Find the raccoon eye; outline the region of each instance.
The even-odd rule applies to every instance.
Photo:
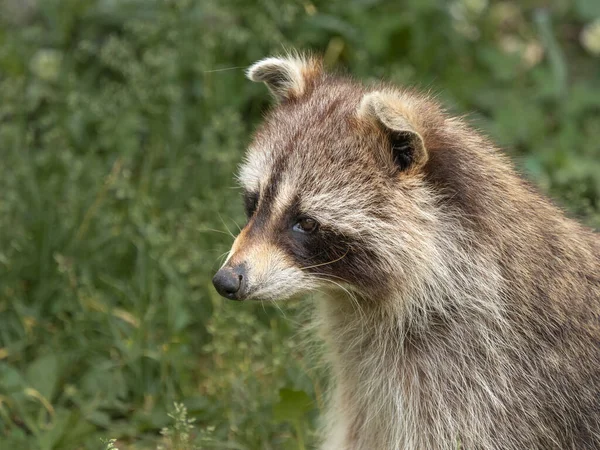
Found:
[[[318,223],[314,219],[310,218],[302,218],[293,226],[293,230],[304,233],[311,233],[315,232],[318,228]]]
[[[259,197],[257,193],[247,192],[244,195],[244,207],[246,215],[248,219],[253,216],[257,208]]]

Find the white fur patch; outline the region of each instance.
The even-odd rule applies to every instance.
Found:
[[[244,161],[240,167],[237,177],[238,181],[244,189],[250,192],[259,192],[261,185],[264,185],[265,180],[269,173],[268,171],[269,163],[269,152],[265,150],[259,150],[249,149],[248,154]]]
[[[311,288],[312,282],[290,259],[287,255],[274,245],[263,243],[254,244],[244,252],[244,259],[248,272],[248,286],[252,300],[273,300],[286,299]]]

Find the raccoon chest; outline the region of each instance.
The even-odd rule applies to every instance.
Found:
[[[404,363],[396,358],[385,358],[385,351],[366,342],[359,346],[355,341],[355,348],[345,345],[344,358],[333,357],[333,370],[336,383],[327,417],[326,432],[327,439],[322,447],[323,450],[370,450],[374,449],[387,450],[425,448],[420,446],[417,427],[418,419],[415,415],[418,411],[418,406],[410,390],[415,381],[407,367],[402,367]]]

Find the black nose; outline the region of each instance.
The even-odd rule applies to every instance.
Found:
[[[223,267],[217,272],[212,281],[218,293],[226,298],[240,300],[244,294],[245,280],[245,269],[244,265],[239,265],[234,267]]]

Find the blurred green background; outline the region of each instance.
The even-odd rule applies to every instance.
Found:
[[[104,449],[101,438],[114,438],[119,449],[220,449],[302,449],[314,446],[316,421],[326,388],[322,372],[299,330],[306,317],[297,305],[236,304],[220,299],[209,282],[244,218],[233,174],[255,125],[271,102],[265,87],[245,80],[243,69],[256,60],[289,49],[312,50],[324,56],[326,65],[368,81],[384,78],[405,85],[416,85],[433,93],[456,114],[464,114],[510,154],[524,173],[575,217],[596,228],[600,227],[600,3],[596,0],[516,1],[458,0],[343,0],[2,0],[0,8],[0,449]],[[168,415],[176,401],[185,404],[189,423],[182,408]]]

